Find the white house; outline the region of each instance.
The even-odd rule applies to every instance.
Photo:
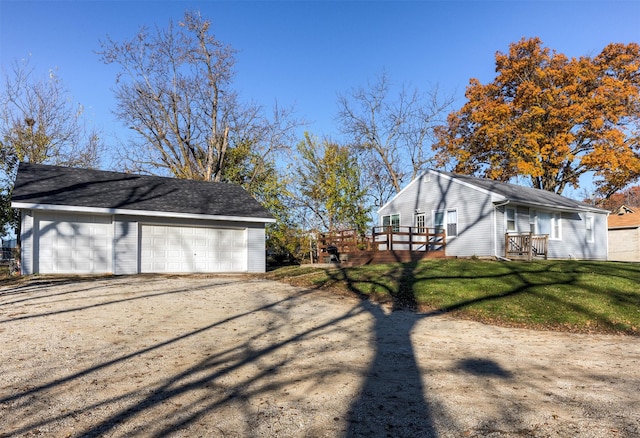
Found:
[[[433,170],[428,170],[414,180],[378,211],[380,225],[424,227],[446,229],[446,256],[472,257],[505,257],[505,233],[531,233],[539,235],[548,235],[548,258],[607,259],[607,211],[547,191],[468,176]]]
[[[21,209],[21,268],[23,274],[46,273],[74,274],[97,273],[129,274],[144,273],[238,272],[264,272],[266,268],[265,253],[265,223],[276,222],[272,215],[242,188],[237,185],[43,165],[20,163],[12,196],[12,207]]]

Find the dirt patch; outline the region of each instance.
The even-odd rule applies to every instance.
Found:
[[[186,277],[140,276],[65,280],[37,279],[0,288],[0,436],[131,436],[332,437],[373,436],[407,437],[512,436],[558,436],[628,437],[640,435],[640,340],[634,337],[544,332],[496,327],[443,315],[389,310],[383,305],[245,276]]]

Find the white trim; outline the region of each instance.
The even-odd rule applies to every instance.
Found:
[[[497,209],[500,207],[509,205],[510,201],[506,200],[501,203],[493,203],[494,207],[492,211],[493,216],[492,225],[493,226],[492,235],[494,251],[494,255],[497,259],[502,260],[509,260],[504,257],[499,255],[498,256],[497,248],[498,242],[497,244],[498,239],[497,230]]]
[[[175,227],[179,227],[198,228],[202,228],[226,230],[248,230],[248,227],[244,226],[232,226],[234,225],[226,226],[206,224],[190,224],[166,222],[156,221],[149,221],[145,220],[137,222],[139,227],[144,226],[154,226]]]
[[[517,206],[507,207],[505,205],[504,214],[504,227],[505,233],[509,233],[511,231],[515,233],[519,232],[518,231],[518,215]],[[508,211],[510,210],[514,212],[513,223],[514,221],[514,229],[509,231],[508,226],[509,220],[508,215]]]
[[[399,229],[401,221],[401,214],[399,213],[391,213],[389,214],[380,216],[380,220],[381,220],[380,226],[384,226],[384,219],[385,217],[389,217],[389,225],[387,225],[392,227],[393,230],[394,226],[392,222],[392,217],[394,216],[398,216],[398,222],[397,226],[399,231]],[[395,228],[394,231],[396,231]]]
[[[601,214],[608,213],[608,211],[592,207],[575,208],[571,207],[559,206],[556,204],[546,204],[531,202],[524,202],[511,200],[511,204],[537,209],[544,211],[573,212],[581,213],[588,212],[597,213]]]
[[[549,231],[548,235],[550,241],[562,241],[562,234],[563,236],[562,227],[562,212],[558,211],[548,210],[530,209],[529,215],[530,215],[530,224],[534,223],[534,234],[542,234],[540,228],[540,213],[543,213],[549,215],[549,223],[548,221]],[[554,231],[556,224],[558,231],[557,236]],[[534,218],[534,222],[531,222],[532,217]],[[532,210],[536,214],[532,215]]]
[[[230,216],[186,213],[158,211],[138,210],[111,208],[85,207],[60,205],[36,204],[17,202],[12,202],[11,205],[14,208],[52,211],[99,214],[161,217],[211,220],[264,223],[274,223],[277,221],[272,218],[256,218],[240,216]]]
[[[562,232],[562,212],[551,212],[551,219],[550,223],[551,229],[551,233],[548,240],[556,240],[561,241],[563,233]],[[557,228],[557,234],[553,231],[556,226]]]
[[[586,239],[585,239],[587,243],[594,243],[595,241],[595,218],[593,214],[585,214],[585,227]]]
[[[417,229],[418,234],[419,233],[424,232],[427,228],[427,220],[426,213],[424,212],[416,212],[414,215],[414,225]],[[422,217],[422,218],[423,223],[421,227],[418,223],[418,217]],[[422,227],[422,232],[421,230]]]
[[[461,185],[475,190],[485,194],[491,195],[501,199],[497,202],[508,199],[503,195],[499,194],[490,190],[485,189],[474,184],[463,181],[451,176],[438,172],[441,178],[452,181]],[[433,171],[436,172],[438,171]]]
[[[460,233],[458,208],[443,208],[445,209],[432,210],[432,221],[434,228],[438,228],[436,222],[436,215],[439,211],[443,213],[443,222],[442,227],[446,234],[446,239],[452,239],[458,237]],[[448,230],[448,225],[450,224],[448,220],[448,213],[455,212],[456,216],[456,223],[455,221],[456,229],[456,235],[449,235]]]
[[[630,226],[625,226],[609,227],[606,229],[611,230],[616,230],[631,229],[635,229],[640,228],[640,225],[628,225]]]

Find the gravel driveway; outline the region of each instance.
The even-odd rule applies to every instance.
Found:
[[[391,312],[383,306],[323,291],[307,290],[246,276],[137,276],[129,277],[64,279],[36,278],[18,285],[0,286],[0,436],[217,437],[421,437],[526,436],[634,437],[640,435],[640,338],[556,333],[494,327],[441,315]]]

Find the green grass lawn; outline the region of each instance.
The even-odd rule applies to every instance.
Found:
[[[425,261],[417,263],[374,265],[341,269],[320,269],[307,266],[281,268],[268,273],[267,277],[302,286],[324,288],[329,287],[392,303],[398,307],[411,308],[421,312],[449,312],[457,316],[502,325],[583,332],[614,332],[640,335],[640,264],[605,262],[569,261],[501,262],[496,261],[447,259]]]

